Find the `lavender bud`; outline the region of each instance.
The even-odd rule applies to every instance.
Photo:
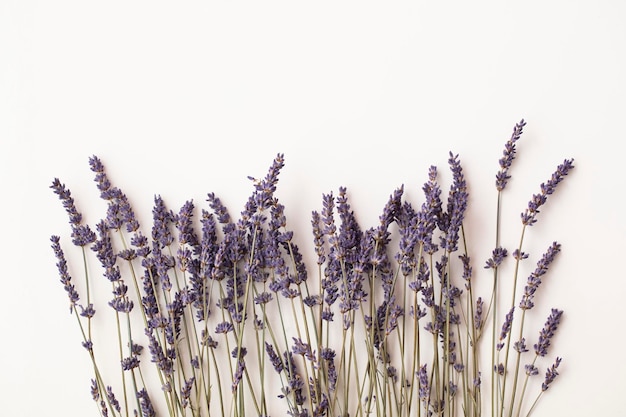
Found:
[[[542,385],[542,392],[546,391],[549,387],[549,386],[556,378],[559,374],[558,375],[557,369],[560,364],[562,359],[558,357],[557,356],[555,363],[549,368],[548,369],[545,376],[545,379]]]
[[[486,261],[485,269],[494,269],[498,267],[503,261],[504,259],[508,254],[507,250],[501,247],[497,247],[499,248],[494,249],[492,253],[492,257]]]
[[[536,217],[539,212],[539,208],[547,201],[547,196],[553,194],[557,186],[574,167],[573,163],[573,159],[566,159],[563,163],[558,166],[556,170],[552,175],[551,179],[540,185],[541,190],[539,194],[533,195],[525,212],[521,213],[521,217],[523,225],[528,226],[532,226],[536,221]]]
[[[511,329],[513,319],[514,307],[513,307],[506,316],[505,321],[503,324],[499,339],[500,341],[504,340],[507,336]]]
[[[552,309],[551,313],[546,322],[543,329],[541,330],[538,342],[534,345],[535,353],[539,356],[546,356],[548,348],[550,345],[551,338],[553,337],[558,327],[563,311],[556,309]]]
[[[515,144],[523,132],[523,128],[526,124],[523,119],[515,125],[510,139],[506,142],[504,151],[503,152],[503,157],[499,160],[500,170],[496,175],[496,187],[498,191],[502,191],[506,186],[510,177],[508,172],[513,161],[514,160],[516,151]]]
[[[549,266],[559,252],[561,245],[554,241],[551,246],[538,262],[535,270],[528,278],[520,304],[520,308],[525,309],[529,309],[534,306],[533,299],[536,291],[541,283],[541,278],[548,270]]]

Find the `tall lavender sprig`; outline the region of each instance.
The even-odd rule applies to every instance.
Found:
[[[500,169],[496,175],[496,189],[501,192],[506,186],[511,177],[509,174],[509,170],[516,155],[516,143],[519,139],[526,123],[523,119],[515,125],[510,139],[506,142],[502,157],[499,161]]]
[[[95,241],[96,237],[95,233],[91,230],[89,226],[82,224],[82,215],[76,208],[74,199],[71,195],[71,191],[56,177],[50,187],[59,198],[69,217],[69,222],[72,229],[72,240],[75,245],[83,247]]]
[[[61,281],[68,296],[70,303],[70,312],[74,309],[79,300],[79,295],[71,281],[71,277],[68,271],[67,262],[63,251],[60,245],[60,237],[55,235],[50,238],[52,245],[51,245],[57,260],[57,266]]]
[[[468,200],[468,195],[466,183],[461,165],[458,156],[450,152],[448,162],[453,175],[453,182],[449,192],[446,217],[446,221],[442,230],[446,234],[441,240],[441,247],[449,252],[455,252],[458,248],[459,233],[466,211]]]
[[[574,167],[573,159],[565,159],[563,163],[557,166],[556,170],[548,181],[540,185],[540,193],[533,195],[526,210],[521,213],[522,229],[518,247],[514,252],[516,263],[513,281],[511,300],[511,306],[515,306],[519,265],[520,261],[527,257],[522,250],[526,228],[535,224],[537,220],[537,215],[540,211],[539,209],[547,202],[548,196],[554,193],[557,187],[564,179]],[[520,356],[518,355],[510,407],[509,416],[512,416],[517,384],[517,378],[520,367]],[[507,342],[506,357],[508,361],[511,335],[510,332]],[[524,306],[527,307],[531,304],[527,304],[530,300],[526,297]],[[523,329],[523,319],[526,315],[522,313],[522,323],[519,329]],[[506,388],[506,381],[505,379],[502,390],[504,394]],[[527,310],[523,308],[523,312]]]
[[[538,342],[534,345],[535,353],[539,356],[546,356],[550,345],[551,340],[555,333],[557,329],[564,311],[553,308],[543,328],[540,332]]]
[[[540,193],[534,194],[529,202],[526,210],[521,213],[522,224],[526,226],[531,226],[535,224],[537,220],[536,218],[540,208],[546,203],[548,196],[554,193],[557,187],[569,173],[574,168],[573,159],[565,159],[563,163],[557,166],[556,170],[548,181],[540,185]]]
[[[540,260],[538,261],[536,269],[532,272],[528,278],[527,284],[525,287],[523,295],[519,307],[524,310],[530,309],[534,306],[533,299],[536,292],[541,282],[541,277],[547,273],[549,267],[561,249],[561,245],[554,241],[553,243],[544,254]]]

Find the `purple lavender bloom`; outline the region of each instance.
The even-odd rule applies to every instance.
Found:
[[[131,245],[137,249],[135,251],[137,255],[143,258],[147,257],[150,253],[150,249],[148,245],[148,239],[139,231],[133,235],[130,240]]]
[[[388,313],[387,324],[385,331],[387,335],[391,334],[398,326],[398,319],[404,315],[404,309],[397,304],[393,304],[390,309]]]
[[[234,327],[232,323],[228,322],[221,322],[216,326],[215,333],[225,333],[223,334],[230,332],[234,330]]]
[[[60,277],[60,282],[63,284],[64,288],[68,295],[70,303],[70,312],[74,309],[79,299],[79,295],[71,281],[71,277],[69,274],[67,267],[67,262],[63,250],[61,249],[59,236],[51,236],[52,248],[56,257],[57,261],[56,265],[58,269]]]
[[[123,221],[126,225],[127,232],[132,233],[137,233],[140,226],[136,218],[134,211],[131,206],[125,194],[121,194],[118,200],[120,215]]]
[[[392,222],[397,219],[401,211],[402,203],[401,199],[404,191],[404,186],[401,186],[394,191],[390,196],[388,201],[383,208],[383,212],[379,217],[380,224],[375,230],[373,237],[375,241],[379,243],[379,246],[384,247],[389,241],[390,233],[388,229]]]
[[[508,254],[507,249],[500,247],[494,249],[492,253],[492,257],[486,261],[485,269],[494,269],[498,267],[503,261],[504,259]]]
[[[118,254],[119,257],[124,260],[129,261],[133,260],[137,257],[137,253],[134,249],[128,248],[127,249],[121,250]]]
[[[95,379],[91,379],[91,383],[90,390],[93,400],[97,402],[100,398],[100,394],[97,382]]]
[[[117,256],[114,252],[109,232],[104,222],[105,221],[100,221],[97,226],[99,237],[95,242],[92,248],[101,264],[104,269],[103,275],[110,281],[115,283],[121,281],[121,273],[118,266],[116,264],[117,260]]]
[[[255,296],[254,300],[255,304],[266,304],[272,300],[272,294],[269,292],[263,292]]]
[[[96,238],[95,234],[88,225],[81,225],[82,215],[76,209],[70,190],[66,188],[64,184],[61,184],[58,178],[55,178],[50,188],[52,188],[54,193],[58,195],[69,217],[69,222],[72,229],[72,242],[78,246],[85,246],[93,242]]]
[[[536,268],[528,278],[520,304],[520,308],[525,309],[530,309],[534,306],[533,299],[536,291],[542,282],[541,278],[548,270],[549,266],[559,252],[561,245],[554,241],[538,262]]]
[[[447,211],[443,224],[444,228],[442,230],[445,234],[445,238],[441,237],[441,244],[442,248],[449,252],[453,252],[457,250],[457,246],[459,237],[459,231],[463,221],[468,200],[468,196],[466,184],[458,156],[450,152],[448,161],[453,177],[453,182],[449,192],[447,207]]]
[[[512,325],[514,309],[514,307],[512,307],[510,311],[507,314],[504,322],[502,328],[500,335],[499,340],[502,341],[506,338],[511,329]],[[502,350],[503,344],[499,343],[501,344],[498,344],[498,350]]]
[[[559,357],[557,357],[555,363],[549,368],[548,369],[545,376],[545,379],[542,385],[542,392],[546,391],[549,387],[549,386],[556,378],[559,374],[557,371],[562,359]]]
[[[333,195],[331,191],[331,193],[322,195],[322,207],[321,218],[323,226],[323,233],[328,237],[328,241],[331,246],[335,246],[336,242],[335,234],[336,232],[336,228],[334,220],[334,210],[335,200]]]
[[[173,243],[174,238],[171,233],[169,225],[173,220],[174,217],[172,213],[167,210],[163,200],[160,196],[155,196],[154,201],[154,207],[152,211],[153,215],[153,219],[152,238],[155,245],[159,244],[161,248],[166,247]]]
[[[118,187],[112,187],[111,183],[106,174],[103,164],[97,156],[92,156],[89,160],[91,170],[96,174],[95,179],[101,198],[109,202],[107,212],[106,221],[107,227],[118,230],[125,224],[127,232],[137,232],[139,228],[139,224],[136,218],[133,210],[125,194]]]
[[[88,225],[79,225],[74,228],[72,234],[73,239],[73,243],[78,246],[85,246],[95,241],[96,237],[95,233],[92,231]]]
[[[213,193],[209,193],[207,201],[209,202],[209,205],[216,215],[219,223],[225,225],[231,224],[231,218],[229,213],[226,207],[222,203],[220,199]]]
[[[141,413],[142,417],[156,417],[156,412],[153,407],[150,399],[148,393],[145,388],[137,392],[137,397],[140,401]]]
[[[328,387],[330,392],[335,391],[338,376],[335,365],[335,358],[336,354],[334,350],[327,347],[323,347],[320,352],[320,358],[326,362],[327,371],[328,379]]]
[[[296,366],[293,356],[291,352],[284,352],[283,356],[284,356],[283,362],[285,365],[284,369],[288,379],[287,393],[293,393],[295,403],[298,405],[302,405],[306,400],[303,390],[304,386],[304,382],[298,372]]]
[[[476,301],[476,305],[474,319],[474,326],[476,330],[478,330],[482,327],[483,323],[483,309],[484,303],[481,297],[477,297],[479,298]]]
[[[166,375],[170,375],[174,372],[174,368],[173,359],[175,359],[175,353],[173,349],[165,349],[165,352],[162,347],[158,341],[152,333],[147,334],[149,341],[149,348],[151,355],[151,361],[156,364],[157,368],[161,370]]]
[[[457,391],[457,387],[458,388],[456,384],[455,384],[451,381],[449,381],[448,388],[450,396],[454,397]]]
[[[193,270],[193,263],[192,254],[191,250],[187,247],[179,247],[177,251],[177,261],[179,269],[183,272],[190,271],[188,270]]]
[[[231,357],[234,358],[242,358],[246,356],[247,354],[247,348],[246,348],[242,346],[242,347],[237,348],[237,347],[232,350],[231,353]]]
[[[398,220],[400,239],[398,246],[399,250],[395,257],[401,267],[403,275],[408,276],[417,268],[417,259],[415,255],[415,249],[418,243],[418,226],[417,228],[418,218],[417,213],[415,212],[410,203],[405,202],[402,207]]]
[[[66,211],[69,216],[69,222],[73,227],[81,224],[82,218],[82,214],[79,213],[75,206],[74,199],[72,198],[70,190],[66,188],[65,184],[62,184],[58,178],[55,178],[52,183],[50,187],[54,193],[58,195],[61,202]]]
[[[498,375],[503,376],[505,373],[505,369],[503,364],[502,363],[498,363],[500,364],[494,365],[494,373],[495,371]]]
[[[523,132],[523,128],[526,124],[523,119],[515,125],[510,139],[506,142],[504,151],[503,152],[503,157],[499,160],[500,170],[496,175],[496,187],[498,191],[502,191],[506,186],[511,177],[508,173],[516,154],[516,143]]]
[[[108,303],[114,310],[120,313],[130,313],[132,310],[134,305],[132,301],[133,300],[129,300],[125,297],[123,298],[115,298]]]
[[[463,266],[463,273],[462,277],[466,282],[465,286],[468,290],[469,289],[471,281],[472,275],[472,270],[471,261],[470,257],[465,254],[459,256],[459,258],[462,262]]]
[[[394,382],[392,383],[396,383],[398,379],[397,370],[396,368],[392,366],[388,366],[386,372],[386,377],[390,379]]]
[[[551,339],[554,335],[558,327],[563,311],[553,308],[543,328],[540,332],[539,338],[538,342],[534,345],[535,353],[539,356],[546,356]]]
[[[293,299],[299,297],[301,293],[298,289],[294,288],[286,288],[281,291],[281,295],[286,298],[291,299]]]
[[[322,304],[322,300],[320,295],[308,295],[310,296],[306,296],[303,300],[303,303],[307,306],[312,308],[313,307]]]
[[[114,394],[111,386],[107,386],[106,389],[106,395],[110,405],[119,413],[121,409],[119,402],[116,398]]]
[[[292,352],[296,355],[300,355],[305,357],[311,361],[315,361],[315,357],[312,353],[311,348],[309,344],[305,343],[299,338],[292,337],[294,344],[292,347]]]
[[[92,249],[95,253],[102,266],[106,268],[110,268],[114,266],[116,262],[116,256],[113,249],[110,237],[108,233],[108,229],[104,221],[100,221],[96,226],[97,231],[98,229],[99,238],[96,242],[92,247]]]
[[[121,229],[124,223],[120,211],[120,205],[116,202],[110,202],[107,209],[107,215],[105,221],[106,227],[113,230],[117,230]]]
[[[428,380],[428,376],[427,365],[422,365],[417,373],[419,382],[419,397],[425,404],[430,396],[430,388]]]
[[[140,362],[138,358],[135,356],[130,356],[132,357],[123,358],[121,362],[122,369],[125,371],[131,370],[138,367]]]
[[[303,258],[297,245],[292,243],[288,244],[285,244],[286,249],[291,251],[291,255],[295,268],[296,273],[292,277],[292,284],[299,285],[307,280],[307,272],[305,263],[303,262]]]
[[[190,200],[184,203],[178,214],[174,219],[176,227],[178,231],[178,240],[180,245],[189,245],[194,248],[200,245],[196,234],[193,228],[192,222],[194,206],[193,202]]]
[[[191,390],[195,382],[195,377],[191,376],[188,380],[186,380],[183,386],[180,391],[181,391],[180,394],[183,401],[182,402],[182,407],[185,408],[189,405],[189,401],[191,394]]]
[[[346,193],[347,191],[345,187],[339,187],[339,195],[337,198],[337,209],[341,222],[339,229],[339,237],[338,235],[339,244],[342,249],[342,253],[348,263],[353,264],[357,262],[360,254],[360,244],[363,234],[360,227],[357,222],[354,213],[349,205]]]
[[[529,376],[533,376],[538,374],[539,372],[538,368],[532,364],[526,364],[525,367],[525,373]]]
[[[96,184],[98,189],[101,193],[101,198],[107,200],[114,198],[110,193],[111,187],[111,183],[105,171],[105,168],[101,161],[97,156],[93,155],[89,160],[90,170],[96,174],[95,179]]]
[[[322,311],[321,316],[322,320],[330,322],[333,321],[334,316],[334,312],[327,308],[326,308]]]
[[[274,368],[278,373],[282,372],[283,368],[283,363],[280,356],[277,354],[274,348],[270,343],[266,342],[265,341],[265,345],[266,351]]]
[[[528,254],[524,252],[519,250],[520,249],[515,249],[512,254],[513,258],[520,261],[528,258],[529,256]]]
[[[143,346],[133,342],[131,344],[131,351],[134,356],[136,356],[141,355],[141,354],[143,350]]]
[[[418,240],[424,246],[424,253],[433,254],[437,251],[438,247],[432,240],[434,231],[442,215],[442,203],[440,198],[441,190],[436,180],[437,176],[437,169],[434,165],[429,168],[429,180],[423,185],[422,189],[425,195],[425,201],[422,205],[418,214]]]
[[[328,396],[322,392],[321,399],[313,411],[313,417],[320,417],[327,416],[329,405],[330,407],[330,402]]]
[[[201,240],[200,245],[200,275],[204,278],[208,278],[209,276],[210,267],[214,264],[215,256],[218,248],[217,241],[217,235],[215,219],[213,215],[206,210],[202,210],[202,217],[200,221],[202,226]]]
[[[529,352],[525,342],[525,338],[523,338],[518,341],[514,343],[514,349],[519,353]]]
[[[245,361],[241,358],[240,357],[237,361],[237,368],[233,377],[233,383],[232,381],[231,392],[235,392],[243,376],[243,375],[245,368]]]
[[[255,184],[255,192],[251,198],[251,201],[258,211],[262,211],[270,207],[272,203],[272,198],[275,191],[278,180],[278,176],[281,170],[284,166],[284,155],[278,153],[263,180],[257,180],[253,177],[249,177]]]
[[[552,175],[551,179],[540,185],[541,190],[539,194],[534,194],[531,199],[525,212],[521,213],[521,217],[523,225],[528,226],[532,226],[536,221],[536,217],[539,212],[539,208],[546,203],[548,195],[553,194],[557,186],[574,167],[573,163],[574,159],[565,159],[563,163],[558,166],[556,170]]]
[[[311,222],[314,239],[315,252],[317,256],[317,264],[322,265],[325,261],[325,250],[324,246],[323,233],[322,229],[320,225],[321,219],[319,212],[313,210],[312,214],[312,218]]]
[[[474,387],[480,387],[482,382],[481,377],[481,372],[478,372],[478,376],[473,380],[473,383]]]

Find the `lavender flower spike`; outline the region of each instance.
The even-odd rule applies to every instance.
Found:
[[[506,142],[504,151],[503,152],[503,157],[499,160],[500,170],[496,175],[496,187],[498,191],[502,191],[506,186],[511,177],[508,173],[509,170],[515,157],[516,151],[515,144],[522,134],[523,128],[526,124],[523,119],[515,125],[510,139]]]
[[[95,233],[90,229],[88,225],[82,225],[82,215],[76,208],[70,191],[65,185],[61,183],[59,179],[55,178],[50,188],[52,188],[54,193],[58,195],[69,217],[69,222],[72,229],[72,240],[75,245],[80,246],[85,246],[95,241],[96,237]]]
[[[550,345],[551,338],[553,337],[558,327],[563,311],[556,309],[552,309],[551,313],[546,322],[544,328],[540,332],[539,341],[534,345],[535,353],[539,356],[546,356],[548,348]]]
[[[448,161],[453,177],[453,183],[450,189],[448,199],[448,204],[447,223],[444,228],[446,234],[445,239],[441,237],[441,246],[449,252],[453,252],[457,250],[457,245],[459,238],[459,231],[463,221],[468,201],[468,196],[466,183],[458,156],[450,152]]]
[[[497,344],[497,350],[501,350],[504,345],[502,342],[507,336],[511,329],[513,320],[514,308],[514,306],[507,314],[504,322],[502,328],[499,339],[500,341],[501,342]]]
[[[563,163],[558,166],[556,170],[552,175],[551,179],[546,182],[541,184],[541,192],[532,196],[527,208],[521,215],[522,222],[524,225],[531,226],[536,222],[536,217],[540,207],[547,201],[547,196],[553,194],[557,186],[574,167],[573,163],[574,159],[566,159]]]
[[[557,357],[555,363],[549,368],[548,369],[546,373],[544,383],[542,383],[542,392],[546,391],[549,387],[549,386],[559,374],[558,375],[557,369],[562,359],[559,357]]]
[[[486,261],[485,269],[494,269],[498,267],[502,263],[504,259],[508,254],[507,249],[500,247],[496,247],[492,252],[492,257]]]
[[[56,265],[58,269],[61,283],[64,285],[64,288],[68,295],[70,302],[70,311],[74,308],[76,304],[79,300],[79,295],[74,286],[71,282],[71,277],[69,274],[67,267],[67,262],[63,251],[60,246],[60,240],[59,236],[52,236],[50,240],[51,240],[52,244],[51,246],[54,252],[57,259],[57,263]]]
[[[535,270],[528,278],[527,284],[525,287],[520,306],[521,309],[530,309],[534,306],[533,301],[534,295],[536,291],[541,283],[541,276],[545,274],[548,270],[549,266],[556,256],[560,251],[561,245],[554,241],[553,243],[538,262]]]

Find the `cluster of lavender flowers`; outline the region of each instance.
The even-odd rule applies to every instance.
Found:
[[[562,246],[555,241],[537,263],[521,294],[516,293],[519,263],[531,256],[522,250],[526,228],[536,223],[539,209],[573,167],[573,160],[565,160],[521,213],[521,240],[512,255],[516,264],[511,305],[499,306],[501,269],[510,251],[500,246],[499,227],[491,256],[484,267],[493,272],[493,292],[487,297],[476,296],[464,225],[469,193],[459,156],[451,153],[448,162],[453,178],[444,202],[436,168],[431,166],[423,188],[424,200],[418,208],[403,198],[404,187],[396,188],[383,208],[377,226],[363,229],[349,203],[346,187],[322,196],[322,209],[311,214],[316,264],[308,270],[275,192],[284,157],[277,155],[264,179],[251,178],[254,189],[236,221],[214,193],[207,194],[208,207],[197,214],[193,201],[188,201],[177,211],[169,210],[161,196],[155,196],[151,232],[145,235],[126,195],[111,183],[100,160],[94,156],[89,161],[101,197],[108,204],[105,217],[93,227],[85,224],[69,190],[56,178],[51,185],[69,215],[72,241],[84,258],[84,283],[74,284],[58,235],[51,238],[60,278],[81,331],[82,343],[94,368],[90,389],[101,416],[153,416],[166,413],[171,416],[233,416],[283,414],[300,417],[313,416],[417,415],[516,416],[529,414],[559,373],[560,357],[549,367],[533,401],[526,398],[564,312],[553,308],[529,353],[523,324],[543,279]],[[117,327],[114,339],[120,360],[118,370],[103,369],[97,358],[111,346],[98,346],[92,337],[102,310],[92,294],[93,279],[86,259],[93,252],[112,290],[108,303]],[[501,196],[511,178],[509,171],[516,155],[516,145],[525,124],[522,119],[507,142],[496,178],[499,226]],[[490,386],[490,405],[483,400],[483,386]],[[492,353],[487,362],[481,351]],[[500,311],[507,313],[499,323]]]

